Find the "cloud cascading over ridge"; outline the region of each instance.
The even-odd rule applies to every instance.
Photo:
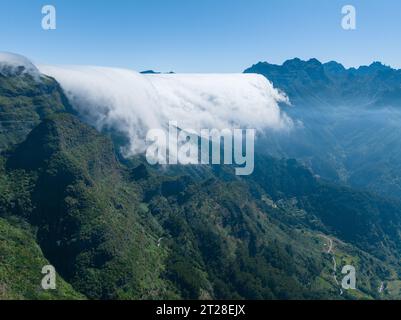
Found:
[[[17,54],[6,52],[0,52],[0,74],[7,76],[19,74],[28,74],[37,79],[39,78],[40,74],[39,70],[37,68],[30,60],[23,56]]]
[[[254,74],[168,74],[144,75],[131,70],[88,66],[46,66],[38,66],[43,74],[53,77],[60,83],[73,106],[82,117],[100,130],[107,129],[117,130],[129,138],[130,146],[126,151],[129,155],[145,151],[145,136],[150,129],[166,129],[170,121],[177,121],[179,127],[197,131],[201,129],[254,128],[258,130],[271,129],[287,129],[292,126],[292,122],[280,109],[278,103],[287,101],[285,95],[274,89],[271,83],[262,76]]]

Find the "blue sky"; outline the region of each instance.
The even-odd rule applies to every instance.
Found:
[[[259,61],[281,63],[288,58],[299,57],[305,59],[314,57],[323,61],[336,60],[348,66],[357,66],[379,60],[386,64],[401,68],[401,1],[396,0],[179,0],[23,0],[0,0],[0,51],[10,51],[25,55],[38,63],[65,64],[84,64],[126,67],[140,71],[147,69],[182,72],[241,72],[249,66]],[[57,31],[44,31],[41,27],[41,7],[47,4],[53,4],[57,10]],[[347,4],[355,5],[357,12],[357,31],[346,31],[341,28],[341,7]]]

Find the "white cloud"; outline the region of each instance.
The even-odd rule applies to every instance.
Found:
[[[124,69],[83,66],[38,66],[41,72],[54,78],[61,84],[72,104],[81,115],[100,130],[107,128],[117,130],[125,134],[130,140],[130,145],[128,153],[132,154],[145,151],[145,136],[150,129],[166,129],[170,121],[177,121],[179,126],[184,129],[188,128],[197,131],[201,129],[250,128],[261,130],[268,129],[288,129],[292,124],[291,120],[280,110],[278,103],[287,101],[286,97],[275,89],[263,76],[250,74],[171,74],[145,75],[132,71]]]
[[[0,74],[7,75],[24,74],[29,74],[34,77],[38,78],[40,74],[38,70],[31,61],[24,57],[20,55],[6,52],[0,52]]]

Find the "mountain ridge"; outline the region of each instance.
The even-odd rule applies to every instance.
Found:
[[[273,82],[274,86],[286,93],[289,97],[293,104],[300,106],[310,106],[317,107],[341,105],[350,107],[355,104],[366,107],[383,106],[390,106],[395,107],[399,105],[401,101],[401,70],[392,68],[379,62],[374,62],[368,66],[346,68],[340,63],[333,61],[323,63],[314,58],[306,61],[297,58],[285,61],[282,65],[271,64],[267,62],[260,62],[246,69],[243,73],[255,73],[264,75],[266,78]],[[392,97],[391,101],[388,97]]]
[[[0,247],[0,296],[5,298],[110,299],[385,299],[401,297],[399,284],[401,241],[396,231],[401,223],[401,204],[372,194],[334,185],[316,177],[308,168],[291,159],[280,160],[261,154],[255,160],[255,177],[238,178],[230,166],[175,166],[168,168],[148,165],[143,155],[124,158],[117,147],[115,133],[97,131],[69,110],[69,102],[55,80],[44,78],[51,87],[38,85],[34,78],[21,74],[1,78],[4,91],[0,89],[0,108],[5,100],[17,119],[28,111],[34,114],[44,106],[47,112],[37,115],[37,121],[19,135],[16,127],[9,127],[6,134],[0,133],[0,140],[8,147],[0,155],[0,229],[5,230]],[[41,262],[54,265],[62,280],[61,292],[49,297],[44,295],[37,282]],[[358,289],[340,294],[339,285],[333,280],[333,259],[339,267],[350,263],[358,269]],[[13,260],[27,269],[14,285],[6,280],[15,276],[17,267]],[[35,256],[27,255],[19,244],[22,240],[33,251]],[[335,253],[327,254],[327,238],[333,242]],[[387,285],[384,292],[376,291],[383,281]],[[31,89],[39,95],[38,100],[31,99]],[[28,100],[21,109],[21,96]]]
[[[401,69],[394,68],[389,65],[387,65],[380,61],[374,61],[368,65],[361,65],[357,67],[353,66],[354,67],[346,67],[341,63],[335,60],[331,60],[326,62],[323,62],[316,58],[311,58],[306,60],[296,57],[285,60],[282,64],[272,63],[265,61],[260,61],[254,64],[250,67],[245,70],[247,70],[259,66],[263,65],[267,65],[273,67],[292,67],[296,66],[300,67],[309,66],[318,66],[331,67],[340,71],[363,71],[368,69],[383,70],[388,70],[390,69],[396,71],[401,71]]]
[[[399,138],[401,131],[399,123],[401,106],[401,70],[394,69],[379,62],[374,62],[370,65],[347,69],[339,63],[333,61],[323,64],[316,59],[305,61],[298,59],[292,59],[280,66],[267,63],[255,64],[244,72],[261,74],[271,81],[275,87],[288,95],[292,108],[285,108],[285,112],[294,120],[295,125],[292,131],[287,134],[270,134],[265,136],[258,147],[276,157],[294,158],[300,161],[318,175],[329,180],[359,189],[369,190],[387,197],[399,198],[401,194],[401,168],[399,164],[401,145]]]

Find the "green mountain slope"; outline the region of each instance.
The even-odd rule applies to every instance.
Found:
[[[44,253],[52,262],[58,271],[78,290],[91,298],[123,298],[127,296],[133,298],[152,298],[152,290],[159,293],[161,297],[169,289],[158,283],[159,276],[156,270],[162,271],[163,250],[157,250],[151,225],[140,210],[138,192],[134,186],[125,185],[122,180],[119,165],[115,158],[111,141],[101,135],[72,116],[66,115],[59,115],[46,120],[33,130],[26,141],[19,146],[7,162],[10,172],[9,180],[16,183],[19,191],[30,195],[28,208],[15,207],[10,209],[17,214],[21,213],[34,225],[38,228],[37,236]],[[24,185],[25,180],[30,180],[32,184]]]
[[[112,140],[79,120],[76,116],[66,113],[68,106],[63,104],[49,111],[26,136],[16,134],[0,157],[0,226],[1,230],[0,265],[0,283],[4,298],[46,299],[50,298],[135,299],[346,299],[399,298],[399,230],[401,207],[399,203],[347,188],[341,188],[322,182],[295,161],[281,161],[266,157],[257,157],[255,174],[249,178],[238,178],[230,167],[182,166],[167,168],[149,167],[141,156],[125,160],[116,152]],[[38,288],[42,263],[55,265],[60,280],[58,292],[43,292]],[[341,268],[347,264],[353,265],[357,271],[357,290],[340,292]],[[6,142],[14,130],[10,127],[7,135],[1,136]],[[9,102],[17,106],[18,94]],[[383,282],[386,289],[381,293],[378,289]],[[47,104],[51,106],[52,96],[47,96]]]
[[[7,199],[0,205],[13,215],[23,217],[37,229],[37,240],[45,255],[58,271],[74,288],[88,297],[97,299],[186,298],[290,299],[360,297],[369,298],[376,297],[376,285],[380,279],[391,282],[398,269],[392,263],[391,248],[383,252],[382,258],[389,258],[387,265],[375,257],[375,252],[363,251],[358,246],[343,243],[344,234],[322,218],[327,210],[310,205],[308,217],[320,217],[321,229],[312,224],[294,224],[284,219],[296,216],[299,209],[288,205],[289,200],[309,190],[315,194],[322,189],[306,170],[281,164],[271,159],[271,163],[260,163],[261,167],[270,169],[270,175],[264,172],[264,177],[273,182],[278,181],[284,185],[271,185],[273,189],[259,187],[258,193],[245,181],[239,179],[228,169],[214,171],[208,168],[195,179],[185,173],[191,167],[183,167],[172,175],[142,164],[129,168],[116,159],[111,141],[70,115],[58,115],[46,119],[30,133],[26,141],[19,145],[6,161],[6,179],[9,185],[8,192],[15,201]],[[360,287],[358,291],[340,296],[338,286],[332,279],[332,256],[326,252],[324,233],[334,230],[338,237],[332,236],[336,243],[336,259],[353,262],[359,267]],[[277,206],[268,205],[267,199],[277,200],[278,192],[287,197]],[[336,189],[329,190],[337,198]]]
[[[25,223],[16,219],[7,220],[0,217],[0,300],[40,299],[82,299],[85,297],[78,293],[58,275],[56,290],[43,290],[41,286],[42,277],[45,277],[41,273],[43,267],[49,264],[35,240],[34,233],[31,227]]]
[[[48,77],[42,76],[38,81],[28,74],[6,76],[0,73],[0,151],[5,150],[9,147],[24,140],[27,134],[45,117],[53,113],[63,112],[67,111],[71,112],[72,110],[67,100],[58,83],[54,80]]]
[[[394,253],[400,253],[401,241],[399,230],[401,226],[401,203],[396,200],[385,199],[367,192],[356,191],[346,187],[340,187],[316,178],[306,169],[293,160],[278,161],[268,157],[260,157],[254,174],[250,178],[256,182],[277,201],[283,198],[295,199],[297,206],[308,213],[307,220],[319,220],[319,224],[307,224],[312,227],[317,228],[321,227],[323,231],[335,234],[344,240],[377,255],[381,259]]]

